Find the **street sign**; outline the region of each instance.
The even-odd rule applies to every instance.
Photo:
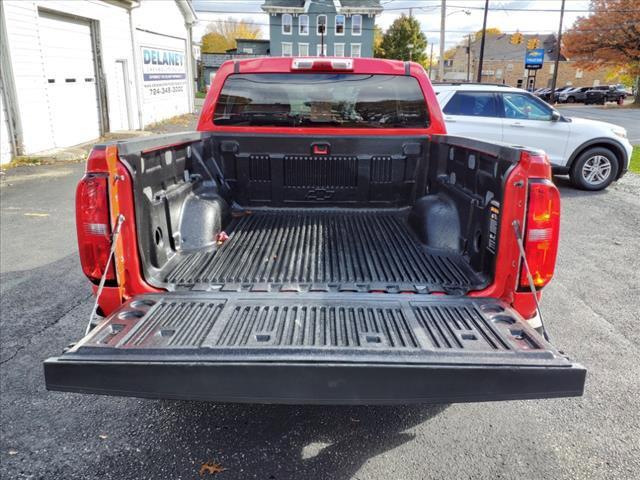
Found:
[[[543,47],[539,49],[526,50],[525,61],[525,68],[527,69],[534,70],[541,69],[543,65],[544,59],[544,53],[545,51]]]

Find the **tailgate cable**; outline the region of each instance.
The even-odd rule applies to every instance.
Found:
[[[124,215],[120,214],[117,219],[117,222],[114,229],[111,240],[111,246],[108,259],[97,289],[94,305],[90,314],[89,321],[85,332],[85,336],[91,331],[94,320],[98,317],[97,312],[99,299],[104,287],[106,281],[106,277],[109,270],[112,259],[115,257],[115,251],[118,237],[120,233],[121,226],[125,219]]]
[[[519,253],[526,271],[529,287],[534,299],[538,315],[539,316],[542,329],[542,333],[545,340],[549,342],[550,340],[547,330],[544,323],[543,318],[538,299],[537,292],[535,288],[533,278],[526,257],[522,234],[520,228],[520,224],[518,220],[514,220],[512,225],[514,230],[519,249]]]

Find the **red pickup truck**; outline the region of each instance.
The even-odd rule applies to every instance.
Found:
[[[550,345],[541,333],[537,304],[540,292],[553,276],[558,245],[560,201],[545,154],[525,148],[447,136],[438,102],[423,68],[415,63],[359,58],[264,58],[227,62],[220,68],[203,107],[197,132],[145,138],[94,146],[77,191],[77,231],[82,268],[96,292],[98,318],[81,341],[43,364],[49,390],[159,398],[262,403],[377,404],[480,401],[580,396],[587,371]]]

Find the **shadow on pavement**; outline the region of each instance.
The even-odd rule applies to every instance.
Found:
[[[596,197],[608,194],[606,189],[599,191],[592,191],[582,190],[575,187],[571,182],[568,176],[553,176],[553,181],[556,186],[560,189],[562,197]]]
[[[158,426],[148,425],[148,438],[153,450],[162,451],[164,460],[158,464],[151,462],[142,469],[151,477],[195,478],[202,463],[207,462],[217,463],[227,470],[218,476],[226,479],[249,478],[272,479],[351,479],[368,459],[378,456],[414,439],[416,435],[406,431],[438,415],[447,408],[447,404],[435,405],[351,407],[345,406],[299,406],[212,404],[197,402],[160,402],[160,417],[173,419],[170,425]],[[169,450],[176,463],[166,462]],[[122,466],[129,462],[119,457],[118,464]],[[147,459],[156,455],[148,451]]]

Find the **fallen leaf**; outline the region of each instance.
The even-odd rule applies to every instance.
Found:
[[[104,440],[108,438],[108,435],[104,434],[100,434],[99,437],[100,439]]]
[[[207,462],[202,464],[199,471],[199,475],[202,476],[206,473],[213,475],[220,473],[227,470],[220,465],[212,462]]]

